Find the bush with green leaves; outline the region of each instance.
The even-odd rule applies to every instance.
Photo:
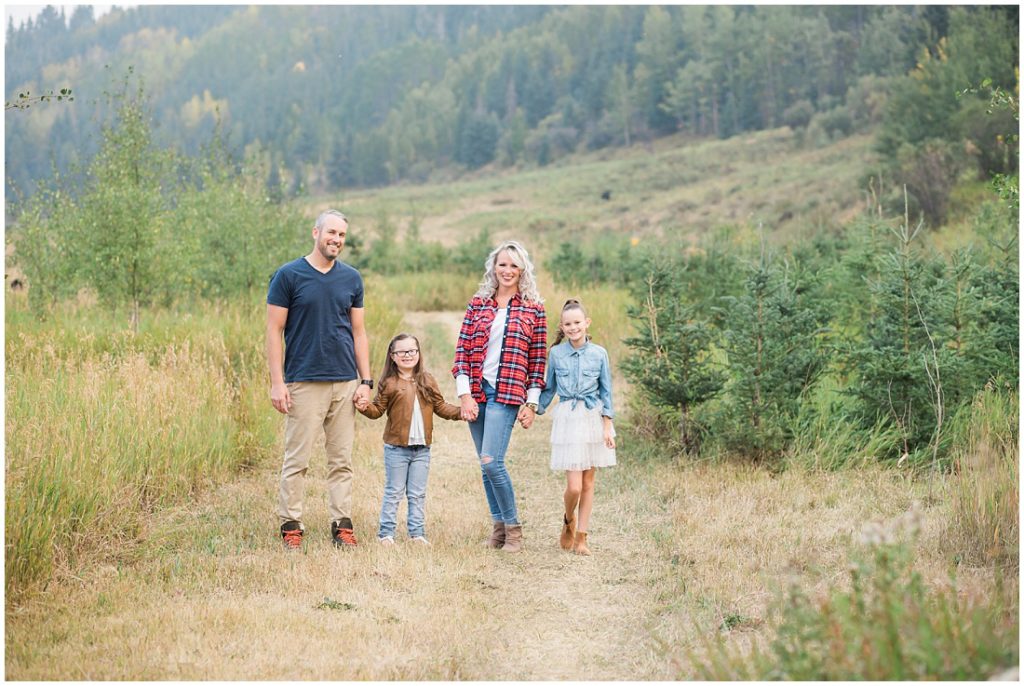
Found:
[[[197,294],[205,298],[221,298],[266,288],[276,268],[308,251],[312,241],[311,232],[313,221],[304,217],[292,206],[275,202],[263,192],[260,167],[252,157],[239,169],[225,148],[219,135],[215,135],[203,157],[192,161],[191,175],[179,194],[167,223],[175,228],[175,246],[179,268],[174,275],[175,292]]]
[[[848,583],[833,585],[824,597],[813,597],[797,584],[787,589],[773,604],[775,632],[766,649],[756,648],[747,657],[719,642],[710,644],[704,655],[692,655],[701,678],[709,680],[869,681],[898,680],[985,680],[1019,663],[1019,638],[1015,595],[1009,587],[998,583],[994,598],[980,598],[959,592],[953,577],[948,587],[929,588],[914,568],[911,544],[895,542],[884,529],[868,533],[874,539],[854,554],[849,570]]]
[[[95,290],[101,301],[111,306],[129,305],[131,325],[137,329],[140,307],[158,299],[166,301],[170,295],[164,285],[175,266],[172,259],[174,239],[166,220],[172,189],[172,154],[156,147],[152,140],[150,118],[141,85],[131,94],[127,77],[121,92],[113,96],[116,112],[114,121],[105,127],[99,152],[87,169],[85,190],[76,201],[73,235],[77,271],[81,282]],[[71,250],[63,248],[69,259]]]
[[[154,145],[143,86],[130,89],[131,71],[119,92],[111,97],[117,109],[105,127],[100,151],[85,169],[80,184],[57,176],[51,187],[22,204],[10,238],[15,245],[14,262],[25,273],[30,299],[39,316],[45,316],[50,305],[85,288],[96,295],[100,303],[114,311],[127,306],[132,329],[138,332],[141,307],[202,298],[223,298],[265,288],[277,266],[309,250],[312,223],[294,208],[268,201],[262,185],[262,170],[250,159],[239,171],[216,134],[204,157],[190,159]]]

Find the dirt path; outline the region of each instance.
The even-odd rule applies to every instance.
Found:
[[[673,676],[648,627],[671,584],[654,540],[645,533],[667,525],[641,469],[624,464],[601,474],[591,530],[593,557],[579,557],[558,549],[563,478],[547,469],[549,420],[542,417],[530,431],[514,430],[509,462],[525,532],[525,552],[512,556],[479,546],[489,529],[489,518],[468,430],[462,422],[437,422],[426,513],[432,549],[423,550],[404,541],[404,511],[399,518],[400,544],[389,550],[376,545],[375,533],[383,476],[379,461],[381,424],[361,419],[356,443],[355,522],[362,545],[355,551],[334,551],[328,541],[323,458],[317,454],[307,480],[307,540],[304,555],[281,551],[274,516],[277,464],[265,465],[231,483],[207,492],[197,503],[156,514],[138,546],[125,553],[120,564],[93,567],[79,577],[62,581],[25,607],[7,611],[6,674],[11,679],[375,679],[574,680],[667,679]]]

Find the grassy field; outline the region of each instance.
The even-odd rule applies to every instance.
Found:
[[[690,141],[676,135],[650,144],[574,156],[540,169],[485,172],[458,182],[395,187],[369,192],[354,191],[310,200],[317,210],[338,203],[355,219],[357,230],[375,227],[383,215],[400,227],[417,222],[424,237],[452,246],[486,228],[494,238],[529,236],[536,245],[548,247],[560,241],[584,238],[611,231],[641,239],[666,234],[692,236],[727,223],[763,224],[783,237],[800,231],[800,225],[834,226],[864,206],[859,182],[872,163],[871,136],[854,136],[820,149],[803,149],[790,129],[784,128],[726,140]],[[610,190],[610,200],[601,200],[602,192]]]
[[[1018,490],[1017,405],[998,395],[980,397],[968,422],[971,429],[954,473],[931,475],[868,465],[834,472],[794,469],[780,472],[739,463],[652,459],[628,427],[646,422],[644,408],[617,369],[614,396],[620,413],[619,466],[599,474],[588,559],[558,549],[563,480],[547,468],[549,418],[514,432],[509,463],[525,528],[526,552],[512,557],[480,548],[489,520],[468,429],[460,422],[437,422],[426,513],[430,550],[406,543],[385,550],[374,543],[382,487],[381,422],[357,422],[354,518],[360,548],[335,552],[329,541],[322,448],[315,454],[307,483],[307,544],[300,556],[281,551],[274,512],[284,421],[269,405],[263,346],[263,293],[238,301],[146,313],[139,336],[128,335],[125,318],[85,303],[69,304],[41,323],[28,311],[23,294],[9,294],[6,303],[6,675],[16,680],[274,679],[641,680],[771,678],[775,667],[751,666],[761,654],[776,655],[784,591],[796,587],[806,594],[804,629],[825,616],[829,631],[867,652],[902,644],[914,663],[921,629],[972,667],[962,678],[982,678],[1017,663],[1019,564],[992,554],[991,531],[1000,551],[1016,550]],[[403,187],[315,200],[310,211],[335,203],[354,217],[353,230],[366,231],[385,208],[393,222],[418,221],[424,238],[452,244],[488,226],[497,237],[521,236],[539,260],[545,247],[571,236],[621,232],[700,231],[736,218],[773,224],[780,240],[800,230],[786,215],[830,221],[857,208],[856,181],[868,162],[868,139],[853,138],[820,150],[801,150],[785,130],[689,147],[672,138],[646,150],[584,156],[573,165],[425,187]],[[371,276],[366,280],[374,375],[388,338],[401,329],[416,334],[448,399],[454,398],[449,366],[464,304],[479,278],[477,273]],[[893,544],[913,560],[912,579],[893,581],[897,598],[922,599],[921,613],[871,614],[863,624],[827,612],[844,604],[858,561]],[[617,364],[627,353],[626,294],[608,287],[566,292],[542,272],[539,279],[553,325],[565,296],[580,295],[594,321],[593,335]],[[953,678],[960,663],[931,666],[935,651],[920,653],[929,670],[905,678]],[[832,678],[894,678],[896,659],[873,671],[828,671]],[[910,516],[916,532],[880,546],[871,536],[889,537]],[[871,625],[906,630],[895,642],[872,635]],[[918,620],[948,616],[945,628]],[[612,186],[611,201],[597,197]]]
[[[620,467],[601,473],[591,534],[595,556],[582,559],[557,549],[562,482],[547,466],[546,417],[533,430],[514,433],[511,466],[526,529],[527,552],[512,558],[479,548],[489,522],[467,429],[458,421],[440,424],[433,453],[427,525],[434,547],[427,551],[403,542],[392,550],[373,543],[383,477],[380,461],[380,423],[359,422],[354,517],[362,546],[352,553],[334,551],[329,542],[322,454],[315,458],[307,488],[309,537],[302,556],[281,552],[272,513],[276,489],[276,457],[269,457],[222,484],[143,516],[132,540],[67,572],[25,604],[7,604],[7,677],[17,679],[683,679],[701,676],[694,662],[708,638],[722,634],[729,645],[746,646],[766,641],[769,602],[782,581],[795,582],[812,593],[825,590],[845,576],[850,548],[864,524],[895,518],[921,501],[922,532],[914,544],[917,567],[928,584],[948,584],[949,560],[941,544],[950,515],[947,501],[927,495],[934,485],[894,470],[866,469],[828,474],[789,472],[779,475],[739,465],[679,465],[628,460],[630,446],[622,444]],[[423,335],[423,345],[450,398],[452,382],[443,374],[460,312],[415,314],[405,325]],[[994,594],[992,569],[961,570],[960,591],[977,599]]]

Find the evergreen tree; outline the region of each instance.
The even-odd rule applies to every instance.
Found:
[[[927,446],[933,435],[940,411],[929,378],[933,346],[939,333],[939,319],[927,308],[937,291],[934,272],[918,253],[913,244],[923,226],[920,222],[912,229],[907,215],[895,232],[897,247],[878,257],[877,277],[868,283],[869,296],[872,300],[871,314],[863,337],[848,352],[848,367],[856,375],[849,391],[859,400],[865,427],[873,426],[881,419],[889,420],[900,431],[903,445],[893,447],[903,454],[910,454]],[[948,361],[940,340],[935,348],[944,351],[939,367],[945,367]]]
[[[779,454],[786,446],[792,434],[792,423],[797,413],[799,399],[819,377],[827,361],[821,346],[822,321],[820,312],[804,303],[799,288],[785,267],[771,260],[763,247],[760,259],[749,268],[744,293],[738,297],[726,296],[719,310],[723,321],[724,346],[728,359],[728,376],[722,410],[717,420],[717,430],[725,446],[762,459]]]
[[[643,283],[634,285],[634,297],[640,296],[642,304],[631,306],[628,311],[638,334],[625,340],[633,352],[623,363],[623,371],[642,391],[647,400],[658,406],[673,409],[678,413],[679,441],[685,453],[692,454],[699,448],[701,430],[693,424],[692,413],[694,408],[717,394],[722,387],[724,375],[713,363],[711,352],[713,330],[708,321],[699,317],[696,307],[684,303],[680,293],[679,273],[664,263],[659,267],[651,270]]]

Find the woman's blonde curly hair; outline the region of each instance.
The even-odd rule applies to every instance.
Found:
[[[498,288],[498,283],[495,271],[495,265],[498,254],[503,251],[507,251],[512,262],[521,269],[519,285],[519,290],[524,300],[542,304],[543,300],[538,292],[533,264],[529,258],[529,254],[521,244],[513,240],[508,240],[503,242],[490,253],[485,263],[485,274],[475,295],[482,298],[493,298]]]

